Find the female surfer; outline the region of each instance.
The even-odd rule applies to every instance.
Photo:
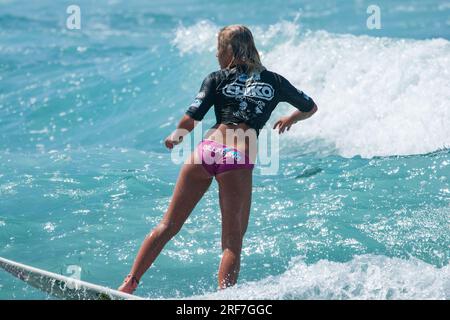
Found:
[[[180,121],[175,131],[165,139],[165,146],[169,149],[180,143],[185,135],[192,131],[197,122],[201,121],[210,108],[214,105],[216,123],[208,132],[182,166],[168,209],[159,223],[144,240],[141,246],[130,272],[118,290],[131,294],[137,287],[141,278],[157,257],[167,242],[178,233],[194,208],[215,178],[219,188],[219,201],[222,219],[222,232],[221,237],[223,253],[218,272],[218,288],[222,289],[234,285],[237,280],[240,268],[240,258],[244,235],[246,231],[249,219],[252,189],[252,171],[256,154],[256,144],[259,131],[269,119],[272,112],[279,102],[286,102],[298,109],[291,114],[280,118],[273,126],[281,134],[297,122],[311,117],[317,110],[317,106],[311,98],[296,88],[282,76],[265,68],[262,64],[251,31],[243,25],[233,25],[222,28],[218,34],[217,57],[221,69],[211,73],[205,78],[195,99]]]

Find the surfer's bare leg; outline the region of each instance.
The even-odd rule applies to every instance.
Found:
[[[240,260],[243,238],[247,229],[251,204],[252,182],[252,169],[237,169],[224,172],[216,176],[219,186],[219,195],[222,218],[222,246],[223,254],[219,269],[218,277],[219,289],[223,289],[235,284],[239,275],[240,265]]]
[[[138,281],[146,271],[152,264],[168,241],[177,234],[192,211],[207,190],[213,179],[204,169],[201,164],[194,164],[193,162],[184,164],[181,170],[168,208],[161,221],[146,238],[142,244],[132,268],[130,274],[135,277]],[[131,280],[126,282],[118,289],[125,292],[132,292],[135,287]]]

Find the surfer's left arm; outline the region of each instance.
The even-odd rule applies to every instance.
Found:
[[[183,137],[191,132],[195,126],[197,121],[189,116],[188,115],[184,115],[179,122],[176,129],[166,138],[164,142],[166,147],[169,149],[171,149],[176,145],[182,142],[183,141]]]
[[[201,121],[214,103],[215,103],[216,93],[215,91],[216,87],[216,73],[212,72],[204,78],[199,91],[196,97],[183,116],[177,126],[176,130],[165,139],[165,144],[167,148],[172,149],[176,145],[182,142],[184,136],[191,132],[197,123]]]

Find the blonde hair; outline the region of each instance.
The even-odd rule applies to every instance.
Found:
[[[253,36],[250,30],[245,25],[229,25],[221,29],[218,35],[218,44],[219,50],[226,50],[230,47],[233,57],[227,68],[231,67],[237,61],[247,66],[249,73],[256,72],[260,72],[266,69],[261,63],[260,56],[255,45]]]

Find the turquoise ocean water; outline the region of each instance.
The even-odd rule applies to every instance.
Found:
[[[367,1],[200,1],[162,0],[140,1],[26,1],[0,0],[0,256],[69,276],[70,265],[81,266],[81,279],[116,288],[126,275],[142,240],[158,221],[167,206],[179,169],[161,143],[194,98],[204,76],[218,67],[215,56],[215,34],[222,25],[244,23],[252,29],[266,68],[280,73],[317,100],[319,112],[280,138],[280,170],[270,177],[255,169],[253,201],[249,227],[244,243],[242,269],[238,286],[216,294],[217,269],[220,258],[220,215],[215,182],[179,233],[168,245],[144,278],[136,294],[149,298],[312,299],[450,299],[450,2],[437,0]],[[49,297],[0,271],[0,299],[44,299]],[[76,4],[81,7],[81,30],[66,29],[67,5]],[[381,8],[381,30],[368,30],[366,8],[373,3]],[[293,109],[285,104],[280,104],[268,124]],[[212,110],[203,122],[213,124]]]

